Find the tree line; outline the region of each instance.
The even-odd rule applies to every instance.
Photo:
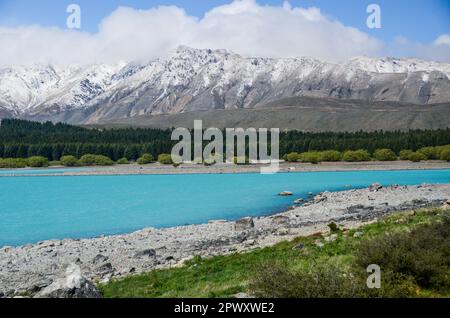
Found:
[[[92,129],[60,123],[55,124],[50,122],[41,123],[16,119],[2,119],[0,126],[0,158],[27,158],[37,156],[45,157],[50,161],[59,161],[61,157],[70,155],[79,158],[88,154],[102,155],[116,161],[122,158],[135,161],[144,154],[150,154],[155,158],[162,154],[171,152],[172,148],[177,142],[171,140],[171,129],[132,128],[112,129]],[[280,157],[294,152],[298,153],[333,150],[341,152],[363,149],[372,154],[378,149],[391,149],[396,155],[400,155],[400,151],[407,149],[414,152],[422,148],[446,145],[450,144],[450,129],[432,130],[393,131],[389,132],[380,131],[372,132],[330,132],[316,133],[296,131],[280,132]]]

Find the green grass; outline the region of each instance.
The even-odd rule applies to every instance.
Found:
[[[371,239],[385,232],[408,231],[421,224],[437,222],[444,216],[450,216],[450,210],[435,209],[395,214],[372,224],[361,227],[358,231],[362,231],[364,235],[358,238],[352,237],[356,230],[344,231],[338,231],[338,239],[333,242],[325,242],[320,234],[307,237],[300,237],[288,242],[283,242],[271,247],[244,253],[236,253],[232,255],[207,258],[196,257],[188,262],[182,267],[168,269],[156,270],[147,273],[109,282],[99,286],[105,297],[230,297],[239,292],[251,292],[249,285],[256,273],[262,265],[275,262],[282,265],[290,270],[303,271],[308,271],[315,265],[333,265],[345,268],[352,266],[355,252],[362,241]],[[429,290],[420,290],[420,296],[427,297],[434,297],[445,296]],[[315,240],[320,240],[325,244],[322,248],[315,245]],[[304,244],[304,248],[295,248],[300,244]]]

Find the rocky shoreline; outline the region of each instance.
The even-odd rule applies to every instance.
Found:
[[[43,291],[50,290],[54,292],[69,268],[71,272],[71,284],[83,284],[89,288],[89,295],[94,296],[92,282],[102,282],[159,268],[179,266],[185,261],[197,255],[204,257],[227,254],[271,245],[298,236],[327,231],[327,224],[332,221],[347,228],[355,227],[390,213],[425,207],[441,205],[450,198],[450,185],[389,186],[384,188],[375,184],[369,188],[336,192],[326,192],[318,194],[306,202],[297,201],[300,205],[295,205],[288,211],[268,217],[246,218],[233,222],[219,220],[200,225],[192,225],[161,229],[148,228],[129,234],[77,240],[71,239],[45,241],[15,248],[7,247],[0,248],[0,297],[11,297],[19,295],[44,296]],[[70,281],[66,276],[63,281]],[[293,202],[297,199],[294,193]]]

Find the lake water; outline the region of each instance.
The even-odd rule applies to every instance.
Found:
[[[280,173],[275,175],[243,174],[165,175],[91,176],[82,176],[0,177],[0,246],[9,245],[15,246],[47,239],[80,238],[131,232],[146,227],[165,227],[188,224],[202,223],[215,219],[233,220],[245,216],[255,216],[266,215],[282,211],[292,204],[294,200],[301,197],[306,198],[308,192],[336,191],[345,189],[350,185],[354,188],[366,187],[372,183],[411,185],[425,183],[450,183],[450,170],[421,170],[417,171],[372,171],[336,172]],[[293,197],[278,197],[278,193],[285,190],[295,192]]]

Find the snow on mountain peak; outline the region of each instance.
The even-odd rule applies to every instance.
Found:
[[[48,109],[58,112],[89,107],[97,104],[101,101],[113,102],[121,98],[123,103],[133,103],[150,90],[157,95],[149,103],[180,98],[179,94],[185,94],[189,100],[206,92],[220,96],[227,91],[235,97],[227,96],[231,103],[241,103],[253,87],[289,87],[286,91],[275,89],[273,98],[285,94],[301,84],[301,89],[315,91],[322,89],[319,85],[327,85],[333,81],[334,85],[358,84],[361,80],[381,74],[424,72],[419,77],[424,83],[434,79],[430,72],[442,72],[450,79],[450,64],[415,59],[356,57],[342,64],[334,64],[307,57],[278,59],[257,57],[245,57],[227,50],[196,49],[185,46],[180,46],[166,57],[146,63],[117,63],[113,65],[101,64],[84,66],[72,65],[66,67],[38,64],[27,66],[16,66],[0,69],[0,109],[5,109],[15,115],[28,114],[37,114]],[[329,94],[344,94],[334,90]],[[143,104],[144,108],[153,106]]]

